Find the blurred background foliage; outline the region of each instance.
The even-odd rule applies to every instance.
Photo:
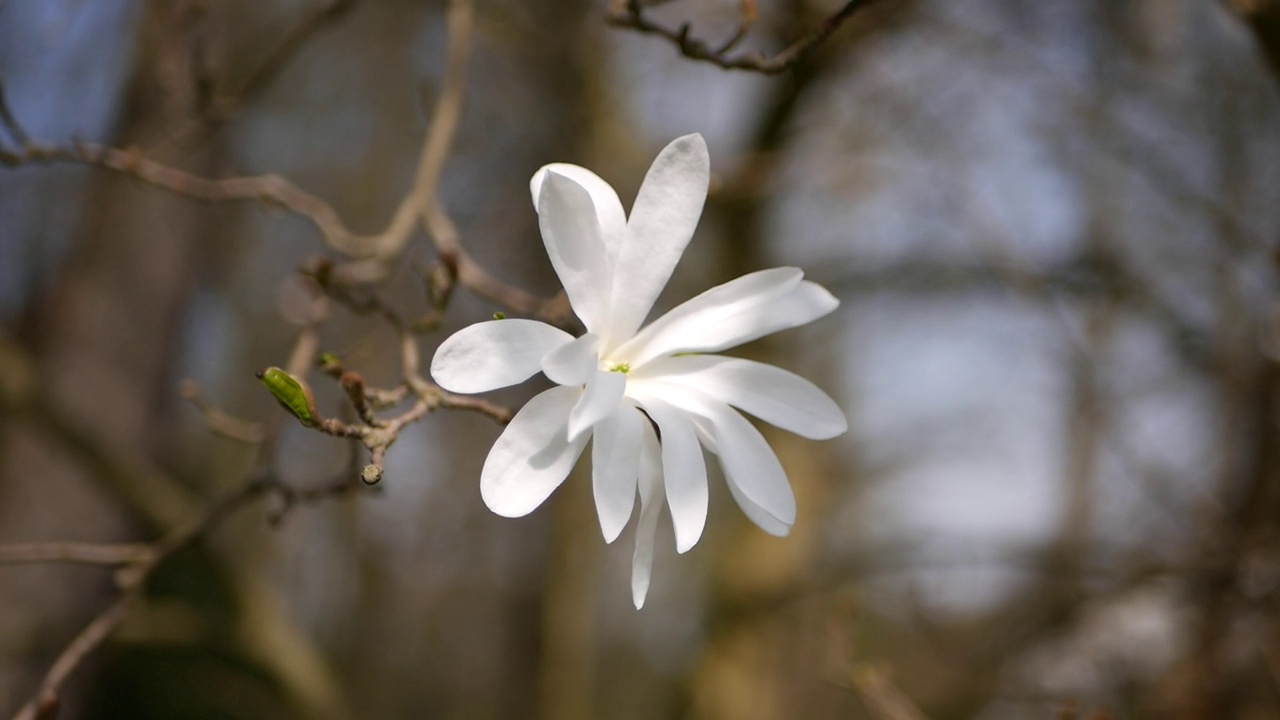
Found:
[[[607,26],[604,0],[479,1],[462,120],[438,193],[470,252],[498,277],[545,297],[558,289],[539,239],[526,181],[544,162],[573,161],[599,171],[629,204],[650,160],[671,137],[701,131],[711,147],[714,183],[702,224],[660,307],[752,269],[794,264],[842,298],[841,310],[818,323],[743,349],[818,381],[849,413],[851,432],[825,444],[769,433],[798,494],[801,516],[791,537],[777,540],[750,526],[715,479],[707,536],[679,558],[664,518],[649,601],[640,613],[629,602],[631,532],[605,547],[582,468],[537,513],[517,521],[492,516],[478,496],[478,470],[500,427],[484,416],[440,411],[411,427],[388,454],[382,490],[310,503],[269,524],[261,504],[240,512],[159,568],[115,635],[75,673],[62,695],[62,718],[1085,718],[1280,718],[1280,334],[1274,250],[1280,223],[1280,4],[1272,0],[879,0],[786,72],[771,78],[690,61],[661,39]],[[66,163],[0,169],[0,541],[150,541],[241,484],[256,462],[256,448],[214,436],[178,387],[192,377],[212,404],[251,421],[281,418],[252,373],[285,362],[298,327],[289,306],[300,265],[326,249],[304,219],[257,204],[200,204],[120,175]],[[12,112],[31,136],[53,143],[99,140],[208,177],[277,172],[332,204],[354,230],[381,229],[408,187],[445,63],[445,5],[425,0],[0,0],[0,74]],[[0,713],[16,711],[58,653],[116,594],[109,571],[89,566],[0,565]],[[335,308],[320,343],[376,384],[394,385],[399,372],[396,338],[384,323]],[[274,450],[273,471],[298,485],[356,471],[364,450],[289,423]],[[840,7],[829,0],[762,0],[745,47],[776,52]],[[742,8],[733,0],[680,0],[651,8],[654,19],[712,40],[732,35]],[[419,271],[435,259],[431,243],[419,232],[378,292],[408,315],[427,308]],[[422,337],[424,358],[451,332],[501,308],[460,288],[439,331]],[[336,385],[313,377],[321,408],[341,406]],[[534,389],[497,392],[493,399],[517,407]]]

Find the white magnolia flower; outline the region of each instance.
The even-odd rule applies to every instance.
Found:
[[[703,138],[695,133],[675,140],[660,153],[645,178],[628,219],[613,188],[588,169],[568,164],[549,164],[533,175],[531,189],[547,251],[575,312],[588,332],[579,338],[537,320],[505,319],[475,324],[452,335],[437,349],[430,372],[441,386],[456,393],[479,393],[519,383],[540,371],[559,385],[534,397],[517,414],[490,451],[482,471],[480,492],[489,508],[502,516],[517,517],[531,513],[562,483],[592,437],[593,489],[605,542],[614,541],[631,516],[637,489],[641,504],[631,587],[636,608],[641,607],[648,589],[655,531],[663,491],[673,519],[678,552],[688,551],[699,539],[707,516],[708,484],[701,446],[718,456],[733,497],[749,518],[770,534],[785,536],[796,519],[796,502],[780,463],[760,433],[737,410],[811,439],[831,438],[847,431],[846,418],[833,401],[816,386],[792,373],[758,362],[709,354],[822,317],[836,308],[838,300],[794,268],[776,268],[752,273],[706,291],[640,328],[695,231],[709,183],[709,159]]]

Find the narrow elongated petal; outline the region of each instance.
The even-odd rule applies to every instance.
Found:
[[[573,180],[587,190],[591,197],[607,244],[612,245],[619,243],[624,236],[626,224],[626,214],[615,190],[605,181],[593,172],[583,167],[566,163],[554,163],[542,167],[533,176],[530,183],[530,188],[535,209],[540,211],[540,197],[543,184],[548,173],[553,172]]]
[[[717,437],[720,461],[731,489],[736,497],[740,494],[739,504],[750,519],[766,531],[776,535],[785,535],[779,524],[788,530],[795,522],[797,509],[794,495],[780,462],[759,431],[738,413],[727,406],[714,403],[715,416],[711,418]],[[761,521],[760,512],[769,515],[775,522]]]
[[[754,327],[747,329],[730,343],[714,349],[708,349],[709,352],[734,346],[784,330],[808,324],[834,311],[839,305],[839,300],[822,286],[810,281],[804,281],[773,303],[766,305],[756,320]]]
[[[582,392],[579,388],[557,387],[536,395],[519,411],[492,447],[481,473],[481,494],[487,506],[495,513],[508,517],[520,517],[533,511],[562,483],[582,452],[586,442],[585,436],[571,443],[568,439],[567,426],[569,414]]]
[[[636,532],[636,543],[633,561],[632,583],[633,601],[637,610],[643,606],[650,585],[652,562],[657,525],[662,504],[663,483],[662,478],[662,451],[652,428],[647,421],[642,426],[638,484],[641,504],[641,510]]]
[[[560,346],[543,357],[541,361],[541,369],[547,377],[558,384],[579,386],[584,385],[589,381],[599,365],[598,355],[599,339],[595,334],[589,333]]]
[[[597,371],[587,383],[585,390],[570,414],[567,430],[570,441],[576,441],[591,429],[594,424],[602,420],[617,410],[625,390],[626,377],[619,372]]]
[[[727,486],[732,497],[746,516],[755,524],[766,532],[777,537],[786,537],[790,532],[792,526],[782,522],[746,497],[735,482],[728,482]]]
[[[668,280],[694,233],[704,205],[710,179],[709,158],[705,142],[699,134],[692,134],[673,140],[655,159],[639,191],[627,224],[625,239],[616,251],[612,311],[616,339],[630,338],[643,322]]]
[[[847,420],[835,402],[814,384],[797,375],[771,365],[738,358],[709,355],[697,355],[663,358],[650,362],[632,373],[635,380],[652,379],[696,390],[715,400],[735,407],[780,428],[811,439],[825,439],[835,437],[847,431]]]
[[[612,543],[616,539],[631,516],[634,505],[642,445],[642,426],[645,421],[643,415],[633,406],[628,403],[622,405],[613,413],[595,425],[592,443],[593,491],[602,532],[606,543]]]
[[[479,393],[520,383],[539,371],[541,359],[550,352],[572,341],[572,335],[542,322],[520,319],[505,319],[478,323],[459,330],[440,345],[432,359],[431,374],[436,383],[447,390],[460,393]]]
[[[680,410],[655,397],[647,396],[640,403],[657,424],[661,435],[662,469],[667,498],[675,531],[677,552],[684,553],[693,547],[700,538],[705,525],[708,506],[708,489],[705,463],[692,423]]]
[[[726,485],[735,501],[751,521],[770,534],[780,537],[788,535],[791,528],[774,517],[762,508],[744,496],[736,483],[726,481]],[[690,418],[693,423],[699,440],[708,451],[719,456],[718,441],[712,423],[704,417],[691,413]],[[721,461],[722,470],[725,464]]]
[[[665,384],[659,381],[636,381],[637,393],[648,399],[654,397],[668,401],[677,408],[676,412],[683,412],[706,421],[695,423],[701,433],[714,435],[715,443],[706,443],[718,456],[733,494],[748,517],[772,534],[785,534],[779,524],[788,528],[795,523],[796,507],[794,495],[779,461],[763,437],[750,422],[727,405],[691,388]],[[761,513],[768,515],[774,522],[762,519]]]
[[[554,268],[564,287],[574,311],[590,332],[603,336],[609,325],[609,308],[611,288],[611,264],[603,238],[603,230],[591,196],[587,189],[570,178],[552,171],[546,173],[539,196],[539,223],[545,246]]]
[[[628,360],[634,369],[651,359],[680,352],[708,352],[739,344],[734,339],[752,333],[758,325],[766,307],[790,293],[802,282],[803,273],[799,269],[784,267],[754,272],[710,289],[676,307],[650,324],[614,352],[615,356]]]

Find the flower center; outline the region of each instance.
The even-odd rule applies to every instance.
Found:
[[[610,372],[617,372],[625,375],[629,373],[631,368],[630,364],[625,362],[610,365],[606,370]]]

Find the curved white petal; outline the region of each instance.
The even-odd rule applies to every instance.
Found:
[[[557,387],[536,395],[519,411],[495,443],[486,459],[481,476],[481,494],[487,506],[495,513],[508,517],[520,517],[533,511],[562,483],[582,452],[586,442],[585,436],[574,442],[569,442],[566,430],[569,414],[582,392],[579,388]]]
[[[612,311],[612,322],[617,331],[613,338],[623,339],[631,337],[644,321],[654,302],[665,286],[695,230],[704,206],[710,180],[710,161],[705,141],[698,133],[676,139],[662,150],[651,166],[639,191],[626,227],[625,239],[616,250]]]
[[[602,336],[609,327],[609,308],[611,288],[611,264],[603,237],[603,230],[589,191],[573,179],[549,170],[542,183],[539,198],[539,223],[545,246],[553,266],[564,287],[575,313],[590,331]]]
[[[708,352],[740,344],[735,339],[754,330],[768,305],[778,301],[802,283],[803,273],[798,268],[782,267],[753,272],[712,288],[681,304],[653,322],[613,352],[612,356],[630,362],[634,369],[651,359],[680,352]]]
[[[733,498],[745,515],[755,524],[766,532],[777,537],[786,537],[790,532],[792,526],[782,522],[746,497],[735,482],[727,482],[727,486]]]
[[[707,418],[716,430],[716,443],[725,479],[753,505],[789,528],[796,522],[796,499],[781,463],[758,429],[729,406],[711,400],[707,405]],[[766,530],[771,530],[768,524],[760,524],[751,511],[746,515]]]
[[[772,534],[780,534],[779,522],[788,528],[795,523],[796,511],[795,498],[780,462],[758,430],[746,419],[727,405],[690,388],[656,381],[637,381],[638,393],[647,398],[659,398],[696,417],[704,419],[707,423],[696,423],[702,433],[711,432],[716,440],[707,446],[714,448],[735,497],[750,519]],[[761,512],[770,516],[776,522],[762,521]]]
[[[550,352],[572,341],[571,335],[545,323],[522,319],[506,319],[478,323],[459,330],[441,344],[434,355],[431,366],[431,374],[436,383],[447,390],[460,393],[479,393],[520,383],[539,371],[541,359]]]
[[[822,286],[810,281],[803,281],[789,292],[763,308],[754,325],[729,344],[714,349],[708,348],[708,352],[735,346],[778,332],[810,323],[834,311],[839,305],[839,300]]]
[[[811,439],[828,439],[847,432],[847,419],[835,402],[814,384],[799,376],[771,365],[744,359],[710,355],[659,358],[632,372],[632,377],[637,381],[651,379],[696,390],[715,400],[735,407],[780,428]]]
[[[657,424],[661,435],[662,469],[667,499],[674,525],[677,553],[685,553],[696,544],[704,529],[708,507],[708,489],[705,463],[693,425],[681,410],[656,397],[647,396],[639,402]]]
[[[795,522],[797,509],[794,495],[780,462],[759,431],[737,412],[727,406],[716,404],[716,416],[710,418],[717,436],[720,462],[735,498],[740,494],[739,504],[751,520],[771,534],[784,535]],[[760,516],[761,512],[771,517],[775,522],[770,522]],[[779,524],[786,527],[787,531],[782,531]]]
[[[592,444],[593,492],[602,532],[606,543],[612,543],[619,535],[632,514],[637,487],[637,479],[642,447],[642,431],[645,418],[633,405],[624,404],[606,418],[595,425]]]
[[[597,423],[617,410],[624,393],[627,379],[622,373],[599,370],[589,380],[581,397],[569,415],[567,430],[570,441],[577,441]]]
[[[617,244],[625,234],[626,214],[615,190],[605,181],[589,169],[567,163],[553,163],[542,167],[533,176],[529,184],[535,209],[540,212],[540,195],[547,173],[553,172],[573,180],[587,190],[591,197],[605,238],[609,244]]]
[[[582,386],[587,383],[599,366],[598,354],[599,336],[589,333],[558,347],[541,358],[540,368],[548,378],[560,385]]]
[[[662,451],[651,425],[646,420],[641,427],[641,448],[638,468],[639,472],[638,483],[641,505],[640,517],[637,525],[635,550],[633,558],[632,581],[633,601],[637,610],[643,606],[650,584],[652,563],[657,524],[662,504]]]

